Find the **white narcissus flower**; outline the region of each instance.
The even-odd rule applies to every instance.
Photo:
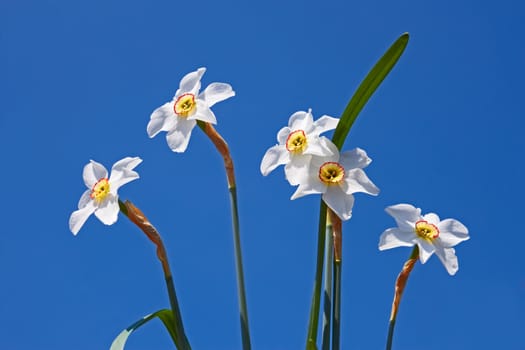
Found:
[[[263,158],[260,167],[261,173],[265,176],[280,165],[285,165],[285,172],[287,180],[293,185],[298,185],[297,179],[288,175],[291,173],[295,173],[300,169],[306,170],[310,161],[313,156],[329,156],[334,154],[328,145],[330,141],[325,137],[318,136],[323,132],[335,129],[339,121],[339,119],[325,115],[314,122],[310,108],[308,112],[300,111],[296,112],[290,117],[288,126],[284,127],[279,131],[277,136],[278,144],[268,149]]]
[[[450,275],[454,275],[458,269],[458,261],[453,247],[461,242],[469,239],[468,230],[462,223],[454,219],[446,219],[441,221],[437,214],[431,213],[421,216],[421,208],[416,208],[409,204],[398,204],[385,208],[386,212],[394,218],[398,227],[388,229],[383,232],[380,238],[379,249],[384,250],[404,246],[413,246],[417,244],[419,249],[419,260],[424,264],[434,252],[441,261]]]
[[[127,157],[113,164],[109,178],[106,168],[102,165],[92,160],[83,168],[83,180],[88,189],[84,192],[79,201],[77,210],[72,213],[69,220],[69,227],[72,233],[76,235],[90,215],[94,213],[96,217],[106,225],[110,225],[116,222],[118,217],[119,208],[117,191],[123,185],[140,177],[133,169],[143,161],[138,157]]]
[[[336,146],[330,141],[328,145],[334,155],[326,157],[313,157],[306,173],[301,170],[290,174],[291,178],[299,182],[299,186],[291,198],[292,200],[309,194],[321,193],[323,201],[343,220],[347,220],[351,217],[354,200],[353,193],[361,192],[373,195],[377,195],[380,191],[371,181],[362,169],[369,165],[371,161],[364,150],[357,148],[340,154]]]
[[[229,84],[221,83],[211,83],[203,92],[199,94],[201,86],[200,80],[207,68],[199,68],[199,69],[184,76],[180,82],[179,88],[176,92],[173,100],[156,109],[150,116],[150,120],[147,126],[147,133],[151,139],[161,131],[166,131],[167,142],[171,150],[175,152],[184,152],[188,145],[192,130],[195,127],[197,119],[206,122],[216,124],[216,117],[210,108],[216,103],[224,100],[235,95],[235,93]]]

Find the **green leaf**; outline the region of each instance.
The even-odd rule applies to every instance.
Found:
[[[409,37],[408,33],[404,33],[398,38],[375,65],[365,78],[358,88],[348,104],[341,117],[332,139],[333,143],[341,150],[348,133],[359,113],[372,95],[394,66],[406,47]],[[320,304],[322,269],[324,257],[324,252],[326,221],[327,210],[324,202],[321,198],[321,204],[319,216],[319,232],[318,251],[316,273],[314,288],[314,294],[311,305],[306,350],[317,350],[317,334]]]
[[[148,315],[144,317],[140,320],[136,322],[121,332],[114,340],[111,345],[110,350],[123,350],[126,342],[130,334],[140,327],[156,317],[160,318],[175,343],[177,339],[176,332],[174,326],[174,317],[172,311],[168,309],[163,309]]]
[[[394,66],[404,51],[407,45],[409,37],[409,33],[404,33],[398,38],[375,65],[362,82],[351,99],[344,111],[332,138],[333,143],[340,149],[341,149],[349,131],[358,115],[372,95]]]

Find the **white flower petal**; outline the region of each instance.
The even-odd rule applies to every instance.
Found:
[[[291,132],[290,128],[288,127],[284,127],[280,129],[277,135],[277,140],[279,144],[284,145],[285,145],[289,135]]]
[[[293,186],[298,185],[302,182],[304,182],[302,179],[309,176],[308,172],[311,159],[311,156],[307,155],[292,155],[289,162],[285,167],[285,173],[287,181]],[[286,154],[289,152],[285,150]]]
[[[179,96],[185,93],[191,93],[196,95],[199,90],[201,85],[200,81],[202,77],[206,70],[206,68],[200,68],[197,70],[189,73],[184,76],[180,82],[179,88],[175,95],[175,100]]]
[[[132,170],[142,162],[142,159],[139,157],[126,157],[116,162],[112,167],[112,168],[111,172],[128,170]]]
[[[376,195],[379,193],[379,189],[375,186],[367,176],[363,170],[359,168],[348,170],[344,179],[344,184],[343,189],[346,194],[350,194],[359,192],[366,193],[372,195]]]
[[[461,242],[469,239],[468,231],[466,227],[460,222],[454,219],[446,219],[442,221],[437,225],[440,232],[438,239],[445,248],[449,248],[456,245]]]
[[[310,138],[309,140],[308,138],[308,143],[306,148],[303,153],[305,155],[312,155],[319,156],[319,157],[332,155],[332,154],[329,149],[323,146],[318,138]]]
[[[313,126],[313,119],[310,109],[308,112],[300,111],[295,112],[289,119],[289,125],[288,125],[292,131],[301,130],[305,131],[305,133],[309,131]]]
[[[92,188],[100,179],[107,178],[108,173],[105,167],[101,164],[90,159],[90,163],[86,164],[83,170],[83,179],[85,184],[88,188]]]
[[[354,201],[354,196],[346,194],[337,186],[328,186],[327,191],[323,194],[322,198],[325,202],[342,220],[347,220],[351,218]]]
[[[147,132],[149,137],[152,138],[157,135],[161,131],[169,131],[176,126],[177,118],[178,118],[173,109],[174,101],[167,103],[153,111],[150,117],[150,120],[147,126]]]
[[[313,159],[312,166],[316,166],[316,173],[322,165],[326,162],[339,162],[339,158],[340,154],[338,149],[332,141],[323,136],[319,138],[319,141],[324,150],[323,152],[323,156],[314,156]]]
[[[109,180],[111,193],[116,194],[118,189],[123,185],[129,182],[139,178],[139,174],[132,170],[142,162],[142,159],[138,157],[126,157],[119,161],[114,164],[112,168]]]
[[[399,247],[407,247],[414,246],[416,237],[413,231],[403,231],[396,227],[397,228],[390,228],[384,231],[380,237],[379,246],[379,250],[384,250]]]
[[[82,195],[78,203],[78,209],[82,209],[88,205],[88,203],[92,201],[91,194],[92,190],[91,189],[87,189]]]
[[[308,138],[308,145],[306,149],[302,154],[309,154],[321,157],[326,157],[333,156],[338,153],[337,147],[333,144],[330,140],[323,136],[324,137],[314,137]]]
[[[338,118],[334,118],[326,115],[323,115],[322,117],[317,120],[313,123],[314,127],[312,131],[313,134],[317,135],[317,136],[326,131],[332,130],[336,128],[339,121],[339,119]]]
[[[440,221],[440,219],[438,215],[434,213],[430,213],[423,215],[422,219],[426,221],[431,224],[438,225]]]
[[[197,104],[196,113],[186,119],[187,121],[194,120],[201,120],[212,124],[216,124],[217,122],[216,118],[214,114],[208,106],[204,100],[198,99],[196,100]]]
[[[422,264],[426,263],[427,261],[430,257],[435,251],[435,246],[427,241],[421,238],[417,238],[416,241],[419,248],[419,257]]]
[[[450,275],[454,275],[458,270],[459,269],[457,256],[455,254],[455,250],[452,248],[445,248],[437,246],[436,247],[436,254],[442,263],[445,267],[447,271]]]
[[[305,196],[305,195],[322,193],[326,192],[327,186],[320,181],[316,178],[312,176],[309,176],[302,179],[300,185],[290,199],[293,200]]]
[[[421,209],[415,207],[409,204],[397,204],[386,208],[385,211],[394,218],[397,224],[401,230],[405,231],[414,230],[415,228],[415,223],[421,219]]]
[[[72,233],[76,235],[89,217],[96,209],[92,202],[89,202],[81,209],[74,211],[71,215],[69,221],[69,227]]]
[[[356,148],[351,150],[343,152],[340,157],[340,162],[346,169],[361,168],[365,168],[371,163],[371,159],[367,155],[367,154],[364,150],[359,148]]]
[[[276,145],[267,150],[267,151],[263,157],[260,167],[260,172],[261,170],[262,175],[266,176],[277,167],[284,164],[289,163],[290,159],[289,153],[283,145]]]
[[[192,130],[196,124],[196,120],[186,120],[180,119],[178,123],[176,128],[167,133],[166,138],[168,144],[172,151],[181,153],[185,151],[188,145],[191,135]]]
[[[118,203],[118,197],[109,194],[107,198],[95,211],[95,216],[102,222],[107,225],[111,225],[116,222],[118,218],[118,214],[120,209]]]
[[[198,97],[202,99],[207,103],[208,107],[212,107],[216,103],[227,99],[231,97],[235,96],[235,93],[230,85],[225,83],[211,83]]]

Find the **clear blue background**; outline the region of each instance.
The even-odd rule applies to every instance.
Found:
[[[241,349],[228,198],[222,161],[207,138],[196,128],[186,154],[174,154],[168,148],[163,134],[149,140],[145,129],[152,110],[171,99],[183,75],[202,66],[208,67],[202,86],[215,81],[231,83],[238,95],[213,107],[219,122],[216,128],[229,142],[236,165],[249,316],[254,349],[303,349],[314,275],[319,196],[288,201],[294,190],[286,183],[281,167],[265,179],[259,172],[260,160],[292,113],[312,107],[315,118],[325,114],[339,116],[357,86],[375,62],[399,35],[407,30],[412,36],[403,57],[364,109],[346,141],[345,148],[363,147],[373,160],[366,173],[382,190],[377,198],[357,194],[353,218],[344,225],[342,349],[383,349],[395,279],[411,249],[377,251],[379,234],[394,223],[383,207],[404,201],[465,223],[472,239],[456,247],[461,270],[451,278],[436,257],[414,269],[402,302],[394,342],[394,349],[524,349],[525,294],[523,197],[525,44],[524,5],[519,1],[260,1],[129,1],[1,0],[0,5],[0,131],[1,187],[0,216],[0,348],[5,349],[108,349],[117,333],[144,315],[169,305],[161,269],[151,243],[123,215],[115,225],[107,227],[91,216],[76,238],[68,231],[68,219],[85,187],[80,173],[90,158],[110,166],[124,156],[139,156],[145,160],[137,169],[142,178],[120,189],[120,195],[139,206],[162,233],[168,249],[186,329],[194,349]],[[126,349],[173,349],[161,323],[155,320],[132,335]]]

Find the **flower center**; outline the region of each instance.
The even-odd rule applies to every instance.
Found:
[[[343,180],[345,174],[345,170],[339,163],[335,162],[326,162],[320,167],[319,172],[319,178],[324,184],[329,185],[333,185],[340,184]]]
[[[290,153],[299,154],[303,152],[307,146],[307,140],[305,134],[303,130],[297,130],[291,133],[290,133],[286,141],[286,147],[287,149]]]
[[[179,96],[174,105],[174,113],[181,117],[187,117],[191,115],[195,112],[196,108],[195,95],[190,93],[187,93],[180,96]]]
[[[101,178],[93,187],[90,196],[95,202],[100,203],[107,197],[110,191],[110,185],[107,178]]]
[[[428,222],[424,220],[421,220],[416,222],[415,227],[415,233],[420,237],[430,242],[431,242],[436,238],[439,236],[439,230],[436,225],[428,223]]]

